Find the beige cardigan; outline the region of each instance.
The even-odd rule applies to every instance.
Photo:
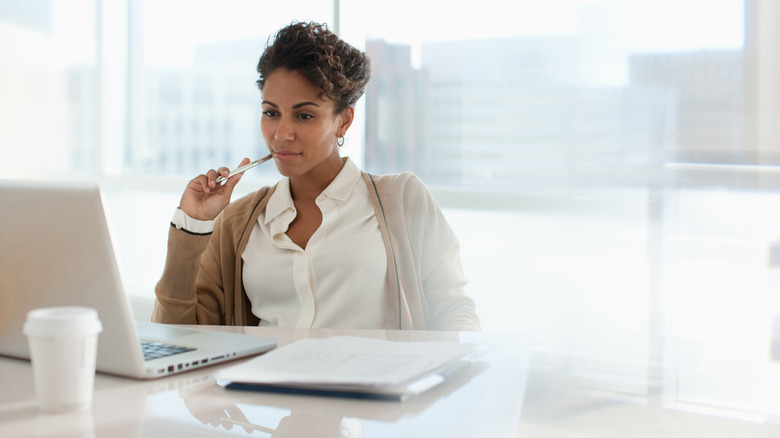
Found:
[[[431,195],[420,180],[411,173],[375,176],[362,172],[376,213],[387,252],[388,268],[384,305],[397,313],[398,329],[479,330],[480,326],[473,301],[464,293],[465,285],[457,240]],[[173,227],[169,230],[168,253],[163,274],[155,289],[157,298],[152,316],[153,321],[166,323],[224,325],[259,325],[259,319],[251,311],[251,304],[243,288],[241,256],[253,227],[276,187],[265,187],[230,204],[215,221],[213,234],[198,235]]]

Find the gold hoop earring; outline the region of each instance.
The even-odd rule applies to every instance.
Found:
[[[345,141],[345,139],[343,135],[342,135],[338,137],[337,138],[337,144],[340,148],[341,147],[344,145]]]

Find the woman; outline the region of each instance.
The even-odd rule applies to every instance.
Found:
[[[168,254],[163,275],[157,286],[153,321],[169,323],[348,328],[478,330],[480,325],[471,299],[466,296],[457,240],[431,196],[419,179],[410,173],[376,176],[361,172],[351,160],[340,156],[339,149],[354,118],[354,105],[363,93],[370,76],[370,62],[365,54],[347,44],[323,26],[315,23],[295,23],[280,30],[262,55],[257,68],[262,99],[262,135],[282,178],[277,184],[230,203],[230,196],[241,175],[231,177],[221,186],[215,180],[230,173],[225,166],[190,180],[169,230]]]

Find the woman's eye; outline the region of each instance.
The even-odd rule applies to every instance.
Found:
[[[277,114],[277,112],[272,110],[266,110],[261,113],[266,117],[269,118],[275,117]]]
[[[299,113],[301,114],[298,114],[298,118],[302,119],[303,120],[309,120],[314,118],[314,116],[310,114],[303,113]]]

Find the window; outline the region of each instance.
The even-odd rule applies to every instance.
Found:
[[[361,21],[374,66],[374,79],[367,96],[366,166],[380,171],[413,170],[431,184],[523,190],[569,189],[587,187],[641,187],[664,176],[664,163],[753,163],[756,145],[746,145],[746,104],[743,53],[743,13],[741,1],[688,2],[559,0],[548,2],[481,2],[478,8],[470,2],[440,3],[394,2],[394,8],[356,7],[353,0],[342,2],[344,28]],[[708,19],[700,19],[705,6]]]
[[[66,6],[61,2],[33,0],[21,3],[6,1],[0,2],[0,32],[3,42],[0,46],[0,56],[4,61],[0,71],[0,149],[3,159],[3,175],[15,174],[83,171],[95,169],[101,157],[94,153],[100,137],[100,125],[87,122],[94,120],[99,112],[99,89],[94,86],[99,77],[96,24],[97,12],[93,2],[76,0]]]
[[[129,2],[130,24],[130,66],[139,72],[129,78],[130,101],[128,106],[130,125],[124,164],[126,171],[148,174],[196,174],[216,166],[237,164],[245,156],[258,157],[267,154],[259,132],[260,109],[255,67],[268,38],[283,25],[296,19],[330,22],[332,15],[332,5],[328,2],[309,0],[289,5],[284,3],[250,0],[232,0],[223,2],[179,0],[157,0],[148,2]],[[272,168],[263,168],[254,173],[265,172],[271,178]]]

